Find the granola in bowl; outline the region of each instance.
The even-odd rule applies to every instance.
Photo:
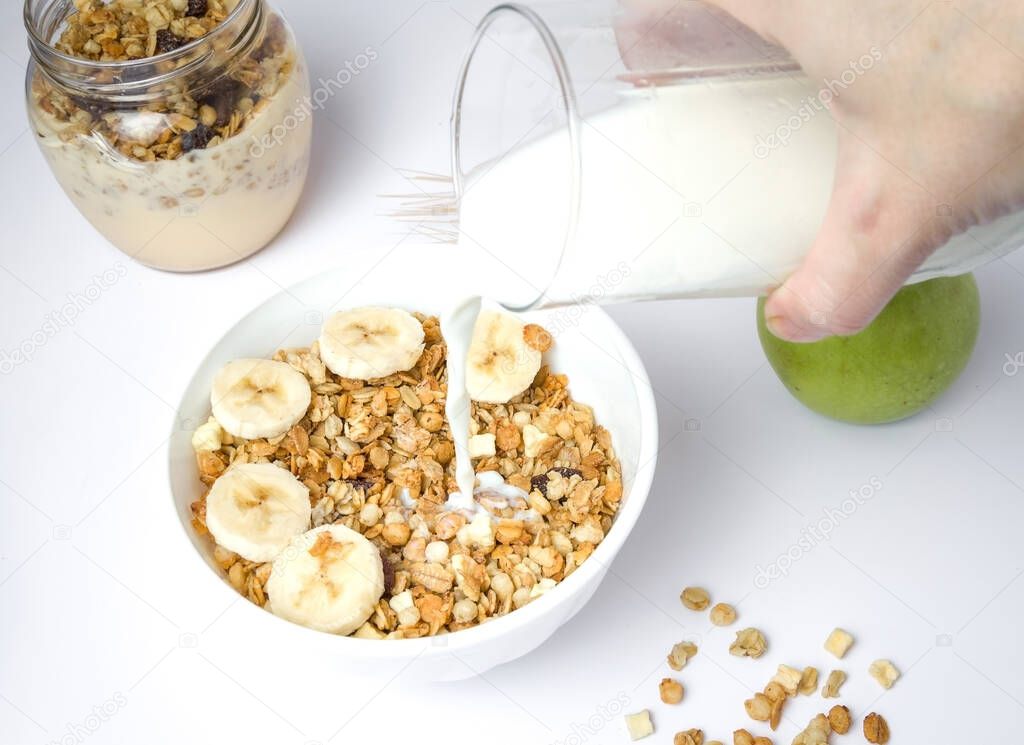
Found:
[[[213,557],[233,588],[259,606],[304,625],[363,638],[416,638],[462,630],[510,613],[549,591],[584,563],[611,528],[623,496],[622,471],[607,430],[595,421],[592,408],[571,398],[567,377],[540,366],[525,390],[502,403],[472,402],[468,443],[478,483],[473,499],[457,498],[456,447],[444,409],[448,392],[447,348],[437,317],[412,313],[419,329],[406,329],[422,347],[412,367],[367,380],[339,376],[324,362],[321,340],[306,348],[280,350],[271,361],[248,360],[249,371],[228,373],[211,397],[215,415],[192,435],[200,479],[208,489],[192,506],[193,527],[213,543]],[[281,492],[293,495],[297,485],[308,497],[308,526],[300,504],[272,509],[269,519],[275,526],[299,522],[273,534],[278,546],[265,554],[248,539],[225,547],[226,537],[240,533],[210,521],[216,511],[224,523],[217,487],[241,469],[268,464],[292,481]],[[242,430],[230,416],[252,402],[253,391],[272,391],[282,399],[273,409],[276,428],[248,437],[229,434],[223,425]],[[326,598],[348,594],[349,599],[324,626],[305,615],[297,598],[309,592],[309,583],[329,574]],[[244,486],[242,502],[265,504],[277,498],[259,479]],[[523,326],[523,342],[550,348],[552,338],[535,325]],[[364,549],[367,543],[375,549],[381,573]],[[264,422],[261,416],[242,417],[251,425]]]

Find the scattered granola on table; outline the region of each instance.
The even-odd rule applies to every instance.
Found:
[[[868,742],[883,745],[889,741],[890,737],[890,733],[888,725],[885,719],[880,715],[876,713],[870,713],[865,718],[863,724],[863,732]]]
[[[847,677],[844,671],[838,670],[833,670],[830,673],[822,690],[822,698],[835,698],[839,696],[840,687],[845,683]]]
[[[728,626],[735,622],[737,615],[736,611],[733,606],[726,603],[719,603],[712,607],[709,616],[712,623],[717,626]]]
[[[662,701],[667,704],[677,704],[682,701],[684,694],[684,688],[677,680],[670,678],[663,678],[659,684],[659,694]]]
[[[681,592],[680,599],[684,606],[691,610],[700,611],[707,609],[710,603],[710,597],[707,591],[699,587],[687,587]]]
[[[761,657],[767,651],[767,642],[762,632],[755,628],[746,628],[736,633],[736,638],[729,648],[730,654],[742,657],[744,656],[756,659]]]
[[[475,472],[498,472],[508,486],[521,490],[521,499],[476,491],[482,510],[473,518],[444,506],[456,489],[454,447],[444,412],[447,385],[446,348],[436,317],[414,314],[422,327],[423,352],[412,369],[369,381],[339,378],[323,364],[316,343],[307,349],[282,349],[273,358],[303,375],[312,391],[307,412],[282,435],[244,440],[204,424],[197,433],[199,475],[209,487],[230,468],[249,463],[272,463],[291,473],[308,490],[312,526],[340,525],[360,534],[378,548],[385,567],[385,589],[369,620],[353,634],[362,638],[414,638],[465,629],[506,614],[532,601],[567,577],[589,557],[611,527],[622,496],[621,472],[608,431],[595,422],[591,408],[571,399],[567,378],[542,367],[528,390],[505,404],[472,404],[471,434],[494,434],[496,452],[473,460]],[[233,587],[259,606],[267,606],[265,586],[272,565],[249,561],[217,545],[213,554]],[[545,433],[545,447],[534,457],[526,457],[520,432],[529,425]],[[192,505],[194,529],[206,535],[206,495]]]

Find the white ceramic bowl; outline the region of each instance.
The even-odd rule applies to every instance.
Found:
[[[610,532],[587,561],[553,590],[509,615],[470,629],[434,638],[410,640],[366,640],[335,636],[292,624],[246,601],[229,622],[245,624],[239,635],[259,639],[276,649],[290,649],[315,659],[333,659],[352,670],[416,660],[409,672],[423,680],[453,680],[467,678],[532,651],[579,611],[592,596],[632,529],[648,495],[655,468],[658,432],[655,405],[646,371],[629,341],[604,311],[592,306],[529,314],[555,334],[555,346],[549,354],[552,370],[568,374],[573,397],[592,406],[598,421],[610,431],[623,468],[624,490],[622,505]],[[169,472],[175,511],[189,543],[182,549],[206,562],[200,573],[222,589],[225,604],[238,597],[212,560],[212,546],[191,528],[189,506],[202,491],[190,442],[191,428],[208,417],[210,384],[217,368],[233,358],[269,356],[279,347],[308,345],[318,336],[320,319],[335,310],[374,303],[440,315],[452,298],[430,289],[445,285],[438,269],[435,284],[429,269],[397,276],[392,272],[384,289],[378,282],[364,283],[345,291],[355,278],[350,270],[323,273],[275,296],[240,320],[214,347],[196,371],[180,402],[178,421],[187,424],[175,428],[169,444]]]

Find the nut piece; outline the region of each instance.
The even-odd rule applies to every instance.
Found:
[[[649,736],[655,731],[650,716],[650,712],[646,709],[636,713],[630,714],[624,716],[627,729],[631,740],[637,740]]]
[[[816,667],[806,667],[803,671],[798,686],[798,693],[805,695],[812,695],[817,689],[819,673]]]
[[[841,687],[845,682],[847,678],[845,672],[838,670],[833,670],[829,675],[822,690],[822,698],[837,698]]]
[[[674,645],[667,657],[668,665],[674,670],[678,671],[683,669],[687,663],[689,659],[696,655],[698,650],[697,646],[691,642],[683,641]]]
[[[770,681],[779,684],[786,692],[788,696],[795,696],[798,690],[803,674],[801,671],[786,665],[779,665],[776,675]]]
[[[659,684],[659,692],[661,700],[667,704],[677,704],[681,702],[684,692],[683,686],[677,680],[670,678],[663,678]]]
[[[553,344],[553,339],[550,333],[540,326],[536,324],[527,324],[523,330],[524,340],[526,344],[534,349],[543,353],[549,350]]]
[[[703,731],[699,729],[689,729],[689,730],[678,732],[674,735],[673,741],[673,745],[703,745],[704,741]],[[714,743],[708,743],[708,745],[714,745]]]
[[[883,744],[888,742],[890,738],[890,733],[888,725],[885,719],[880,715],[876,713],[870,713],[865,718],[863,724],[864,735],[868,742],[873,743]]]
[[[824,647],[827,651],[839,659],[843,658],[852,645],[854,641],[853,637],[846,631],[840,628],[835,628],[829,635],[825,642]]]
[[[851,716],[848,707],[841,705],[835,705],[828,713],[827,717],[832,730],[838,734],[845,734],[849,731],[851,724]]]
[[[756,693],[753,698],[747,699],[744,703],[745,708],[748,715],[752,720],[765,722],[770,719],[773,703],[764,693]]]
[[[735,622],[737,615],[735,610],[731,605],[724,603],[718,603],[710,610],[710,619],[713,624],[717,626],[728,626]]]
[[[882,686],[887,689],[891,688],[892,686],[900,676],[900,673],[890,660],[880,659],[872,663],[869,667],[869,674]]]
[[[776,731],[781,721],[782,710],[787,699],[785,696],[779,699],[771,701],[771,708],[769,720],[768,719],[770,728],[772,731]]]
[[[828,720],[823,714],[817,714],[810,722],[805,730],[798,734],[791,745],[827,745],[832,731]]]
[[[735,641],[729,646],[729,651],[733,656],[757,658],[761,657],[767,649],[767,642],[762,632],[754,628],[747,628],[737,632]]]
[[[686,587],[680,595],[680,599],[684,606],[691,610],[700,611],[707,609],[710,603],[710,597],[707,591],[699,587]]]
[[[754,737],[746,729],[740,729],[733,732],[733,739],[734,745],[753,745],[754,741]]]
[[[783,687],[779,683],[772,681],[764,687],[764,693],[772,702],[787,699],[787,694]]]

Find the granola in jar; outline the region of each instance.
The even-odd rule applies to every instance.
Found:
[[[85,217],[118,248],[146,265],[187,272],[225,265],[247,257],[267,244],[287,222],[301,194],[308,165],[312,125],[307,68],[293,35],[283,18],[260,0],[76,0],[71,5],[49,0],[30,0],[26,15],[33,60],[27,72],[28,113],[38,144],[62,188]]]

